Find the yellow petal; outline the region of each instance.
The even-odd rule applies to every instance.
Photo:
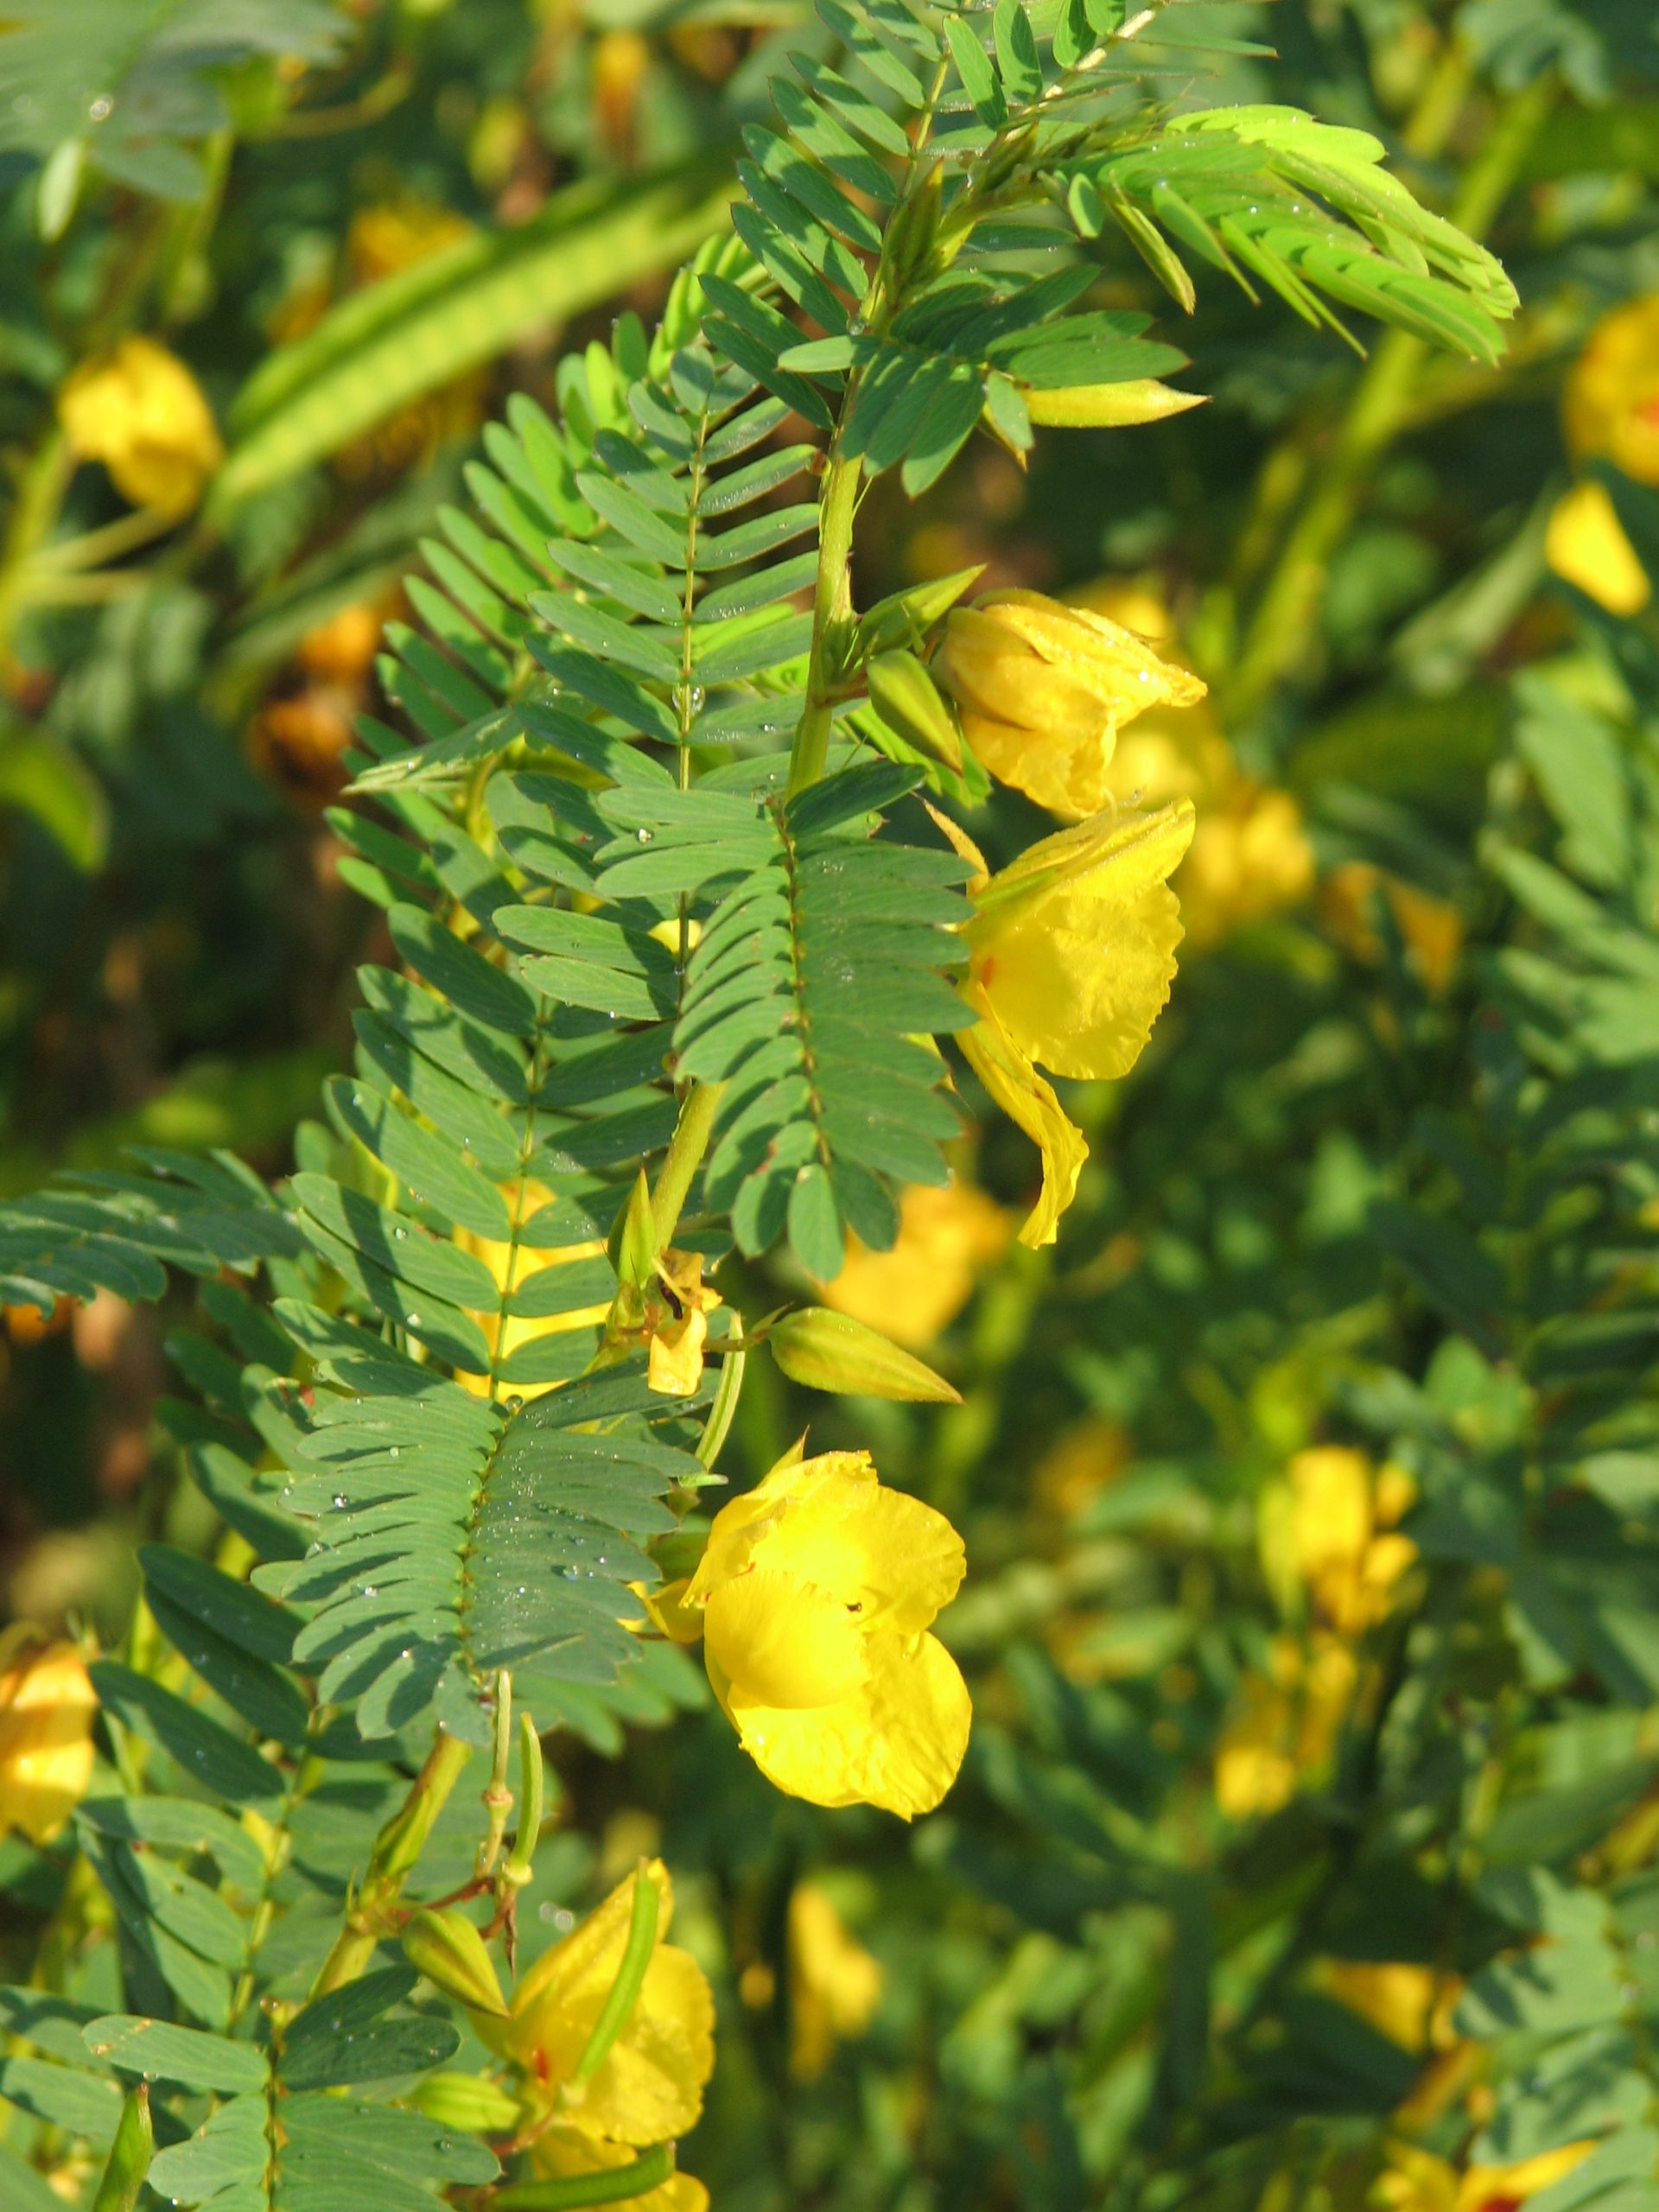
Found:
[[[672,1891],[665,1868],[655,1860],[645,1870],[659,1895],[658,1942],[628,2021],[579,2101],[570,2107],[573,2126],[616,2141],[644,2145],[679,2135],[694,2124],[701,2111],[702,2089],[713,2066],[713,1999],[706,1978],[690,1955],[660,1940],[672,1920]],[[635,1875],[630,1875],[583,1923],[532,1966],[513,1992],[510,2018],[503,2024],[480,2021],[480,2032],[524,2070],[529,2093],[558,2094],[580,2059],[620,1966],[632,1916]]]
[[[1590,480],[1574,487],[1559,500],[1549,516],[1545,539],[1546,559],[1553,570],[1615,615],[1629,617],[1643,612],[1653,596],[1650,581],[1621,523],[1611,495],[1602,482]]]
[[[195,506],[206,481],[223,460],[223,445],[200,388],[185,364],[148,337],[124,338],[110,354],[82,364],[69,378],[59,397],[58,412],[71,448],[81,457],[103,462],[119,489],[133,504],[179,518]]]
[[[1457,2212],[1507,2212],[1551,2186],[1580,2164],[1597,2148],[1594,2140],[1583,2139],[1510,2165],[1471,2165],[1463,2177],[1457,2200]]]
[[[855,1616],[840,1600],[785,1573],[759,1566],[722,1584],[711,1593],[704,1609],[704,1634],[708,1657],[745,1696],[766,1704],[803,1711],[837,1703],[854,1690],[864,1671],[863,1642]]]
[[[1058,713],[1050,727],[1037,731],[965,708],[961,716],[964,738],[982,766],[1000,782],[1021,791],[1050,811],[1075,818],[1100,810],[1110,795],[1109,774],[1113,752],[1110,735],[1096,717],[1082,714],[1067,716]]]
[[[1191,804],[1183,801],[1152,814],[1102,817],[1041,842],[993,881],[985,906],[970,929],[972,978],[1008,1036],[1028,1059],[1068,1077],[1096,1078],[1121,1077],[1135,1065],[1169,995],[1181,931],[1178,902],[1165,880],[1187,849],[1194,821]]]
[[[96,1696],[80,1653],[68,1642],[42,1643],[37,1632],[21,1624],[8,1636],[0,1662],[0,1835],[15,1827],[37,1845],[47,1843],[61,1830],[88,1788],[93,1763],[92,1731],[97,1711]]]
[[[666,1328],[648,1335],[647,1386],[653,1391],[666,1395],[687,1395],[695,1391],[701,1378],[708,1325],[705,1312],[696,1307]]]
[[[935,1808],[954,1781],[965,1751],[972,1715],[968,1691],[955,1662],[935,1637],[879,1633],[868,1638],[868,1668],[859,1689],[836,1705],[803,1712],[768,1707],[742,1697],[710,1667],[710,1680],[738,1729],[740,1739],[767,1777],[787,1793],[829,1808],[868,1802],[907,1819]]]
[[[963,1540],[944,1515],[912,1497],[883,1487],[867,1453],[830,1453],[779,1467],[746,1497],[734,1500],[717,1516],[688,1595],[689,1602],[709,1603],[712,1592],[755,1567],[785,1577],[858,1611],[861,1633],[876,1625],[909,1634],[928,1626],[956,1593],[966,1568]]]
[[[1056,1093],[1011,1039],[988,1006],[983,1007],[985,1018],[956,1040],[995,1103],[1039,1147],[1044,1179],[1039,1200],[1019,1232],[1020,1242],[1033,1249],[1054,1242],[1058,1218],[1073,1201],[1081,1169],[1089,1154],[1088,1143],[1061,1108]]]

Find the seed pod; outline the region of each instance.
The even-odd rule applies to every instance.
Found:
[[[425,2076],[415,2091],[415,2102],[426,2117],[441,2126],[469,2133],[495,2133],[515,2127],[520,2116],[518,2101],[494,2082],[461,2073],[442,2072]]]

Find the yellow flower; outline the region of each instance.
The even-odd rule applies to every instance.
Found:
[[[1066,1520],[1081,1512],[1099,1493],[1118,1479],[1129,1465],[1133,1452],[1133,1439],[1122,1424],[1101,1415],[1091,1414],[1063,1432],[1037,1465],[1033,1478],[1033,1494],[1043,1510]]]
[[[1566,381],[1563,396],[1564,423],[1568,446],[1577,459],[1607,458],[1627,475],[1642,483],[1659,486],[1659,293],[1614,308],[1596,325]]]
[[[1369,861],[1350,861],[1333,869],[1320,886],[1320,915],[1332,932],[1354,957],[1368,964],[1378,964],[1383,957],[1383,944],[1373,917],[1373,904],[1379,893],[1384,900],[1410,956],[1428,989],[1437,995],[1446,988],[1456,969],[1465,936],[1462,918],[1453,905],[1382,871]]]
[[[1374,1479],[1370,1461],[1349,1446],[1316,1446],[1297,1454],[1288,1464],[1286,1484],[1265,1499],[1261,1523],[1263,1553],[1269,1574],[1305,1585],[1325,1620],[1344,1634],[1357,1634],[1382,1618],[1393,1601],[1395,1586],[1417,1557],[1416,1546],[1391,1526],[1414,1500],[1415,1486],[1402,1469],[1387,1467]]]
[[[29,1624],[18,1624],[0,1637],[0,1837],[16,1828],[38,1846],[48,1842],[61,1830],[89,1786],[93,1758],[92,1731],[97,1710],[96,1696],[80,1653],[67,1641],[50,1641]]]
[[[1174,701],[1142,716],[1120,738],[1106,782],[1109,792],[1120,802],[1144,806],[1188,798],[1197,810],[1197,826],[1188,854],[1173,880],[1191,950],[1209,949],[1242,925],[1297,905],[1312,887],[1315,864],[1297,801],[1287,791],[1260,785],[1241,772],[1231,747],[1205,702]],[[1167,648],[1176,626],[1166,605],[1149,589],[1113,580],[1091,588],[1090,604]]]
[[[508,2018],[499,2023],[477,2016],[478,2030],[522,2069],[526,2101],[556,2111],[559,2126],[599,2147],[655,2145],[686,2133],[698,2119],[714,2057],[712,1993],[703,1972],[689,1953],[665,1942],[674,1910],[671,1884],[664,1864],[653,1859],[644,1870],[660,1899],[657,1940],[636,2002],[614,2044],[585,2086],[572,2079],[622,1965],[639,1872],[631,1873],[590,1916],[531,1967],[514,1989]]]
[[[595,2173],[630,2163],[639,2154],[630,2147],[601,2141],[571,2126],[556,2126],[537,2139],[531,2150],[529,2161],[532,2172],[540,2179]],[[626,2200],[626,2212],[708,2212],[709,2196],[702,2183],[689,2174],[676,2172],[666,2182]]]
[[[1611,496],[1602,483],[1590,480],[1575,486],[1559,499],[1549,516],[1545,541],[1546,556],[1551,569],[1614,614],[1627,617],[1642,613],[1653,596],[1650,581],[1619,519]]]
[[[1144,639],[1103,614],[1060,604],[1033,591],[1010,590],[988,595],[975,607],[952,611],[935,671],[959,703],[966,741],[988,772],[1056,812],[1074,819],[1099,811],[1109,797],[1106,775],[1121,726],[1149,708],[1168,702],[1186,705],[1204,696],[1205,684],[1186,670],[1163,661]]]
[[[788,1921],[790,1986],[791,2070],[798,2080],[811,2080],[824,2071],[836,2042],[858,2037],[865,2031],[880,2000],[884,1976],[880,1962],[850,1935],[831,1900],[817,1885],[803,1882],[791,1894]]]
[[[1306,1651],[1292,1637],[1277,1637],[1270,1652],[1268,1674],[1247,1681],[1238,1713],[1217,1745],[1214,1786],[1218,1807],[1229,1819],[1242,1820],[1273,1814],[1290,1800],[1300,1783],[1316,1778],[1328,1762],[1357,1680],[1357,1663],[1346,1643],[1322,1632],[1311,1638]]]
[[[965,1305],[983,1270],[1003,1253],[1014,1231],[1009,1212],[972,1185],[954,1180],[944,1187],[911,1185],[902,1192],[899,1235],[889,1251],[875,1251],[851,1238],[842,1272],[834,1281],[816,1286],[822,1303],[881,1332],[893,1341],[915,1350],[928,1346]]]
[[[1045,1177],[1039,1201],[1020,1231],[1020,1242],[1033,1247],[1052,1242],[1059,1215],[1071,1202],[1089,1147],[1034,1064],[1064,1076],[1097,1079],[1122,1076],[1137,1060],[1169,992],[1181,930],[1177,903],[1166,881],[1192,839],[1193,807],[1185,800],[1148,813],[1114,810],[1039,841],[995,876],[975,886],[979,909],[969,928],[969,973],[963,994],[982,1020],[958,1041],[993,1099],[1039,1145]],[[982,860],[964,834],[944,823],[960,851],[983,868]]]
[[[882,1488],[868,1453],[831,1452],[804,1462],[791,1458],[720,1511],[683,1602],[702,1610],[707,1670],[717,1697],[760,1770],[784,1791],[829,1807],[869,1802],[908,1819],[937,1806],[954,1780],[966,1748],[972,1709],[957,1663],[927,1629],[959,1586],[966,1565],[962,1540],[944,1516],[912,1497]]]
[[[1413,2055],[1448,2049],[1455,2039],[1450,2017],[1462,1987],[1459,1980],[1425,1965],[1406,1961],[1326,1961],[1319,1974],[1323,1985],[1333,1996],[1394,2043]]]
[[[555,1192],[535,1179],[521,1179],[501,1192],[520,1233],[516,1243],[488,1239],[461,1228],[455,1231],[455,1243],[484,1261],[500,1287],[504,1300],[530,1276],[545,1268],[588,1261],[603,1256],[606,1248],[602,1238],[543,1248],[528,1242],[523,1234],[542,1208],[556,1203]],[[543,1338],[604,1323],[610,1311],[610,1300],[582,1309],[534,1319],[483,1312],[476,1316],[499,1369],[523,1345]],[[460,1373],[455,1379],[474,1395],[489,1395],[488,1378]],[[558,1386],[552,1382],[513,1384],[514,1395],[527,1400]]]
[[[701,1378],[708,1327],[707,1314],[722,1303],[718,1292],[702,1284],[703,1255],[665,1248],[658,1258],[656,1276],[645,1296],[645,1330],[648,1352],[647,1382],[651,1389],[667,1395],[690,1395]]]
[[[121,493],[135,505],[177,519],[192,511],[223,458],[223,447],[208,406],[192,372],[168,350],[146,337],[130,336],[121,340],[111,353],[84,363],[73,372],[59,395],[58,413],[70,446],[81,459],[102,461]]]
[[[1472,2164],[1460,2174],[1449,2162],[1414,2145],[1398,2141],[1389,2146],[1388,2164],[1372,2192],[1372,2202],[1392,2212],[1511,2212],[1573,2171],[1596,2147],[1592,2140],[1580,2140],[1518,2163],[1499,2166]]]

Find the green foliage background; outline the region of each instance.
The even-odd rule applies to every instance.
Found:
[[[1459,946],[1431,986],[1393,909],[1372,903],[1360,938],[1317,899],[1184,961],[1169,1011],[1125,1083],[1071,1100],[1095,1152],[1057,1247],[993,1266],[932,1357],[963,1402],[944,1412],[797,1391],[758,1358],[721,1465],[739,1484],[761,1473],[809,1421],[816,1448],[868,1446],[887,1480],[939,1505],[963,1529],[971,1579],[942,1623],[977,1719],[961,1781],[937,1815],[902,1827],[783,1799],[752,1769],[690,1667],[658,1646],[620,1685],[548,1658],[565,1622],[556,1580],[523,1690],[550,1738],[564,1790],[524,1910],[529,1949],[659,1848],[679,1882],[685,1931],[721,2001],[709,2111],[683,2152],[721,2208],[1359,2207],[1389,2158],[1420,2064],[1335,2002],[1327,1961],[1416,1961],[1457,1978],[1472,2077],[1419,2138],[1454,2163],[1501,2164],[1593,2138],[1594,2156],[1541,2197],[1540,2212],[1658,2204],[1659,628],[1617,618],[1549,575],[1544,524],[1572,469],[1560,437],[1563,376],[1599,316],[1658,288],[1659,45],[1638,0],[1284,0],[1174,8],[1158,92],[1188,109],[1272,101],[1371,132],[1426,206],[1484,237],[1522,311],[1500,357],[1459,292],[1378,332],[1352,282],[1325,294],[1370,349],[1300,322],[1237,247],[1264,305],[1190,251],[1189,321],[1159,281],[1189,245],[1127,160],[1090,305],[1153,315],[1212,404],[1135,432],[1039,432],[1027,467],[948,436],[884,448],[855,538],[859,606],[928,575],[988,563],[989,577],[1058,592],[1150,576],[1175,608],[1224,727],[1251,774],[1296,795],[1324,875],[1358,860],[1455,909]],[[0,425],[10,477],[0,569],[0,1188],[32,1192],[52,1171],[133,1172],[130,1146],[178,1179],[99,1201],[141,1226],[90,1261],[86,1287],[150,1296],[181,1261],[161,1306],[10,1325],[0,1381],[1,1538],[10,1609],[90,1622],[115,1657],[99,1662],[126,1784],[154,1758],[218,1761],[211,1786],[261,1803],[249,1736],[304,1741],[309,1707],[205,1578],[226,1527],[265,1561],[257,1584],[295,1602],[315,1599],[289,1510],[248,1484],[241,1447],[255,1429],[274,1451],[305,1421],[281,1384],[296,1337],[325,1372],[377,1388],[372,1341],[313,1319],[318,1254],[389,1315],[405,1287],[366,1186],[341,1195],[360,963],[385,980],[365,1019],[396,1055],[410,968],[484,1024],[512,1030],[501,969],[443,967],[428,896],[493,912],[476,839],[432,842],[447,797],[489,750],[475,728],[512,683],[526,498],[568,531],[572,577],[605,448],[671,279],[730,200],[785,54],[834,53],[836,19],[761,1],[686,10],[539,1],[12,0],[0,42]],[[224,2027],[233,1997],[229,1937],[203,1901],[237,1886],[238,1844],[155,1835],[179,1854],[167,1912],[129,1837],[0,1845],[0,2202],[92,2204],[120,2100],[71,2031],[115,2011]],[[1402,1606],[1373,1631],[1329,1772],[1262,1820],[1228,1820],[1215,1799],[1214,1761],[1246,1686],[1306,1611],[1276,1564],[1263,1507],[1297,1451],[1330,1440],[1413,1473],[1420,1498],[1405,1524],[1420,1555]],[[154,545],[121,537],[125,506],[55,449],[54,396],[76,363],[136,328],[191,365],[226,435],[201,514]],[[461,1726],[470,1685],[453,1666],[448,1618],[398,1624],[434,1656],[300,1809],[283,1931],[264,1961],[275,1987],[302,1995],[349,1879],[423,1754],[430,1699]],[[887,1971],[870,2030],[811,2083],[791,2079],[787,1898],[822,1883]],[[474,508],[507,547],[459,673],[418,634],[446,606],[398,586],[423,543],[471,557],[447,513]],[[721,1287],[751,1316],[831,1269],[837,1231],[790,1209],[791,1258],[758,1189]],[[559,677],[600,708],[652,679],[661,618],[541,638]],[[579,1099],[575,1166],[601,1176],[669,1133],[623,1064]],[[617,1582],[693,1438],[677,1425],[612,1469]],[[487,818],[518,868],[569,865],[533,775],[499,777]],[[669,899],[731,861],[716,779],[673,867],[645,888]],[[590,1438],[513,1432],[520,1461],[588,1510]],[[306,641],[343,609],[391,618],[385,652],[341,671]],[[612,867],[663,820],[644,780],[594,810]],[[469,1789],[421,1865],[423,1895],[465,1878],[478,1823]],[[108,1947],[80,1961],[73,1885],[100,1882],[124,1927],[124,1990]],[[1007,793],[967,817],[995,864],[1047,825]],[[763,320],[734,261],[704,289],[735,358]],[[1030,1147],[988,1127],[976,1174],[1018,1205],[1033,1176]],[[1037,1480],[1058,1446],[1128,1449],[1128,1468],[1071,1490]],[[1605,474],[1628,534],[1659,575],[1659,495]],[[571,972],[591,949],[543,927],[500,931],[532,986],[537,959]],[[785,524],[753,540],[757,606],[800,584]],[[449,1392],[442,1402],[467,1465],[495,1464],[500,1421]],[[822,350],[791,358],[785,397],[823,412],[846,364]],[[210,1277],[226,1258],[267,1261],[286,1334],[236,1286]],[[354,1694],[377,1675],[378,1649],[304,1631]],[[348,741],[384,804],[365,832],[339,810]],[[426,2013],[401,2011],[378,2072],[386,2082],[442,2054],[408,2041]],[[605,956],[654,1020],[652,957],[633,942]],[[461,1255],[432,1259],[427,1302],[471,1308]],[[790,664],[806,636],[781,625],[737,681]],[[779,470],[753,493],[756,522],[810,493]],[[561,412],[584,480],[537,445]],[[109,1222],[9,1217],[96,1243]],[[489,2178],[430,2164],[455,2204]],[[886,1039],[935,1022],[899,995]],[[430,251],[385,267],[398,220]]]

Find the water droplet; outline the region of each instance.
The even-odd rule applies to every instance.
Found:
[[[389,1446],[389,1456],[393,1459],[399,1457],[400,1447],[395,1445]]]
[[[652,842],[652,833],[648,828],[641,827],[635,831],[637,842],[642,845],[647,844]]]
[[[396,1239],[401,1241],[405,1240],[407,1236],[407,1229],[400,1224],[395,1227],[393,1234]]]
[[[348,1501],[346,1495],[343,1493],[334,1493],[332,1502],[334,1510],[346,1510]]]
[[[579,1579],[579,1571],[574,1564],[568,1564],[561,1570],[563,1579],[569,1580],[574,1580]]]
[[[112,111],[114,102],[111,96],[103,93],[93,99],[90,104],[88,112],[90,120],[95,124],[105,121]]]
[[[407,1318],[407,1325],[412,1328],[418,1329],[422,1325],[421,1316],[416,1313],[410,1313]]]

